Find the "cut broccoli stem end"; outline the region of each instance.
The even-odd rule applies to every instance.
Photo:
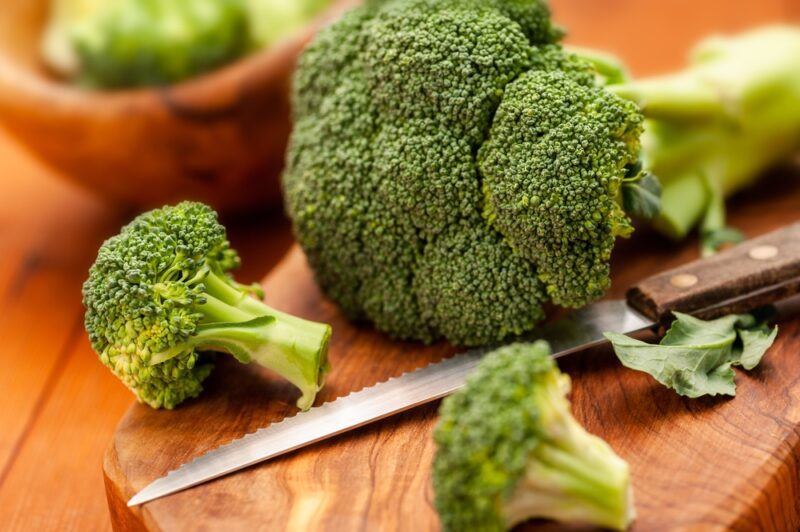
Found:
[[[663,234],[676,241],[685,238],[689,233],[703,218],[707,210],[709,199],[708,189],[702,176],[698,173],[690,173],[662,184],[661,201],[661,211],[654,221],[654,227]]]
[[[618,530],[625,530],[635,517],[629,467],[603,440],[587,432],[570,416],[562,428],[563,436],[559,441],[545,440],[533,451],[524,474],[505,504],[505,513],[509,526],[536,517],[600,526]]]
[[[197,308],[203,315],[203,323],[191,341],[197,350],[211,350],[229,353],[243,363],[255,362],[275,372],[296,386],[303,393],[297,403],[298,408],[305,410],[311,407],[318,392],[324,385],[325,378],[330,368],[327,355],[331,332],[329,325],[306,320],[280,312],[251,297],[249,287],[244,291],[234,281],[211,272],[205,280],[206,293],[205,302]]]
[[[263,349],[253,354],[253,360],[267,367],[277,364],[277,368],[273,368],[300,389],[303,394],[297,403],[298,408],[305,411],[312,406],[317,393],[324,386],[325,378],[330,370],[328,351],[332,330],[330,325],[303,319],[276,310],[255,299],[247,297],[240,306],[254,313],[267,312],[276,320],[269,329],[269,336],[267,346],[277,347],[277,350]]]

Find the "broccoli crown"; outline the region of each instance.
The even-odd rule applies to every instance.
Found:
[[[616,202],[625,167],[636,162],[641,119],[636,106],[595,87],[591,64],[564,52],[557,43],[562,33],[551,24],[547,6],[541,0],[387,0],[359,7],[319,34],[302,56],[294,83],[295,129],[291,138],[284,180],[286,203],[298,238],[323,289],[354,319],[367,319],[392,336],[430,341],[443,337],[459,345],[480,345],[529,330],[543,317],[542,303],[549,301],[576,307],[598,296],[608,285],[608,261],[615,236],[629,233],[629,221]]]
[[[218,67],[241,55],[248,45],[248,21],[242,0],[123,0],[125,1],[99,4],[79,22],[68,28],[70,40],[80,63],[80,77],[87,85],[111,88],[165,84],[182,80]]]
[[[201,389],[200,383],[210,372],[212,366],[199,360],[199,353],[187,342],[195,333],[203,317],[194,304],[203,301],[204,288],[202,271],[210,268],[224,273],[238,266],[238,255],[229,246],[225,231],[210,208],[198,203],[184,203],[174,207],[155,210],[136,219],[103,244],[83,288],[83,298],[86,309],[85,324],[93,347],[105,364],[144,401],[157,406],[171,406],[198,395]],[[170,350],[173,346],[186,346],[182,353],[158,364],[150,365],[151,356]]]
[[[532,344],[511,344],[486,355],[462,389],[443,401],[434,437],[437,447],[433,465],[435,503],[445,530],[502,531],[533,516],[580,522],[623,529],[632,517],[627,464],[615,455],[605,442],[587,433],[572,417],[566,396],[570,387],[569,377],[560,373],[552,359],[547,343],[542,341]]]
[[[278,312],[249,296],[260,291],[256,288],[239,285],[226,273],[239,266],[239,257],[229,244],[224,227],[219,223],[215,211],[202,204],[187,202],[144,213],[103,244],[84,284],[85,325],[93,347],[103,363],[135,393],[139,400],[155,408],[172,408],[186,399],[196,397],[202,390],[201,384],[213,367],[203,351],[227,352],[243,363],[255,362],[275,371],[298,387],[303,392],[297,406],[308,409],[322,385],[327,368],[327,351],[330,329],[327,325],[310,322]]]

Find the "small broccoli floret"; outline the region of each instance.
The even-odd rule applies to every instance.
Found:
[[[636,160],[641,119],[634,105],[597,87],[591,64],[565,52],[557,42],[562,32],[552,25],[546,4],[540,0],[386,0],[365,3],[319,34],[301,57],[294,84],[294,128],[283,181],[286,203],[297,237],[322,288],[353,319],[366,319],[395,337],[432,341],[441,338],[465,345],[489,343],[530,330],[544,315],[542,305],[548,301],[575,307],[599,296],[608,285],[608,263],[615,238],[630,233],[630,222],[620,206],[620,187]]]
[[[435,502],[444,530],[502,531],[530,518],[544,518],[588,524],[621,530],[627,528],[634,516],[628,465],[602,439],[590,434],[573,418],[566,395],[570,387],[569,377],[560,373],[545,342],[531,344],[512,344],[487,355],[461,390],[443,401],[434,437],[437,447],[433,465]]]
[[[172,408],[187,399],[196,397],[202,389],[201,384],[213,368],[206,352],[225,352],[244,363],[255,362],[278,373],[300,389],[302,395],[296,405],[303,410],[310,407],[328,372],[327,351],[331,330],[329,326],[300,319],[274,310],[251,296],[260,294],[260,287],[239,285],[228,273],[239,265],[239,257],[229,244],[224,227],[219,224],[213,210],[202,204],[188,202],[144,213],[103,244],[83,288],[86,328],[93,347],[104,364],[134,392],[139,400],[155,408]]]

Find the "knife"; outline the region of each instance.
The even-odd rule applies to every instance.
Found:
[[[749,241],[717,255],[650,277],[630,289],[625,300],[603,301],[585,307],[560,320],[539,328],[525,337],[548,340],[556,358],[605,342],[604,332],[634,334],[669,323],[672,311],[686,312],[705,319],[751,310],[786,299],[800,292],[800,222]],[[488,348],[469,351],[377,384],[275,423],[197,457],[153,482],[130,499],[128,506],[139,505],[191,487],[444,397],[461,387]]]

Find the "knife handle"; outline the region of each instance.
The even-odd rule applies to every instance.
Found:
[[[699,260],[648,278],[630,289],[627,294],[628,304],[655,322],[671,322],[671,311],[690,313],[702,319],[710,319],[729,314],[747,312],[800,293],[800,222],[751,240],[706,259]]]

